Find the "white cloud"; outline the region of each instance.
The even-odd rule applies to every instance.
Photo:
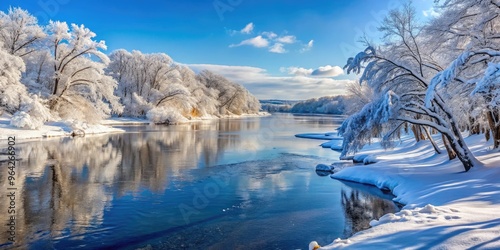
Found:
[[[312,72],[311,76],[328,77],[334,77],[345,74],[342,68],[338,66],[336,66],[326,65],[328,66],[320,67]]]
[[[440,13],[436,11],[432,6],[430,9],[426,10],[423,11],[423,15],[426,17],[437,17],[441,14]]]
[[[271,48],[270,46],[269,51],[274,53],[278,53],[280,54],[288,52],[284,49],[284,48],[282,43],[275,43]]]
[[[284,72],[290,75],[303,76],[307,76],[321,78],[329,78],[339,76],[344,74],[344,72],[342,68],[338,66],[335,66],[328,65],[320,67],[317,69],[309,69],[298,67],[293,67],[283,68],[285,67],[280,68],[281,72]]]
[[[262,32],[262,35],[266,36],[268,39],[275,39],[278,35],[276,33],[272,32]]]
[[[205,69],[224,76],[233,81],[244,85],[249,91],[260,99],[275,99],[302,100],[317,97],[332,95],[346,94],[345,88],[347,84],[354,80],[337,80],[330,78],[320,78],[301,75],[287,76],[275,76],[269,75],[265,69],[247,66],[232,66],[222,65],[200,64],[189,64],[188,66],[196,72],[199,72]],[[288,70],[283,67],[282,70]]]
[[[245,34],[251,34],[254,28],[254,25],[252,21],[251,23],[247,24],[240,32],[240,33]]]
[[[286,53],[289,51],[284,46],[290,46],[299,42],[296,36],[292,35],[287,35],[287,31],[283,31],[283,35],[279,35],[272,31],[265,31],[263,32],[257,32],[258,36],[248,39],[244,40],[239,43],[229,45],[230,48],[237,47],[245,45],[251,46],[259,48],[268,48],[268,52],[281,54]],[[253,33],[255,26],[253,22],[249,22],[243,29],[239,30],[229,30],[228,34],[232,36],[238,34],[242,34],[247,35]],[[309,50],[312,46],[313,41],[311,40],[305,47],[299,50],[302,51]]]
[[[232,44],[228,47],[237,47],[245,45],[251,46],[259,48],[269,47],[269,41],[265,38],[263,38],[260,34],[259,36],[249,39],[243,41],[238,44]]]
[[[280,67],[280,71],[286,73],[290,75],[304,76],[308,76],[311,75],[314,70],[313,69],[309,69],[298,67],[292,67],[286,68],[282,67],[281,69]]]
[[[292,44],[296,42],[296,37],[291,35],[286,35],[288,36],[279,37],[277,40],[277,42],[282,43]]]
[[[305,52],[311,50],[313,48],[314,44],[314,40],[311,40],[307,43],[309,44],[304,45],[304,46],[301,50],[301,52]]]

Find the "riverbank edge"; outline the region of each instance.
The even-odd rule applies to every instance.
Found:
[[[394,201],[401,204],[406,204],[400,212],[387,214],[379,219],[371,222],[371,228],[357,233],[347,239],[336,239],[330,244],[319,249],[381,249],[426,248],[459,249],[481,246],[496,248],[500,247],[500,243],[496,235],[500,232],[500,222],[495,228],[483,228],[479,225],[487,225],[489,221],[497,219],[495,211],[499,211],[500,194],[495,190],[500,190],[500,185],[495,183],[492,176],[498,176],[500,172],[500,154],[498,150],[491,150],[491,145],[481,135],[465,138],[476,157],[483,162],[484,166],[479,166],[466,173],[458,160],[448,161],[446,154],[436,155],[430,143],[425,141],[415,142],[411,135],[403,137],[394,149],[384,150],[378,142],[364,148],[360,154],[366,154],[378,161],[374,164],[349,167],[331,175],[335,179],[376,186],[380,189],[389,189],[395,196]],[[448,187],[465,183],[461,191],[453,193]],[[442,230],[449,230],[453,232],[461,232],[456,234],[443,234]],[[478,192],[489,195],[475,196]],[[441,141],[436,137],[437,142],[444,148]],[[474,227],[466,226],[474,223],[478,226]],[[482,207],[481,211],[476,210],[478,206]]]
[[[10,125],[10,116],[3,114],[5,115],[0,116],[0,141],[4,141],[14,137],[17,140],[29,140],[50,138],[95,135],[118,133],[124,133],[125,130],[113,127],[116,126],[137,126],[155,124],[146,119],[127,117],[114,117],[106,119],[97,124],[88,124],[80,122],[68,121],[53,121],[45,123],[40,129],[22,129]],[[227,119],[238,119],[270,116],[271,114],[264,112],[260,112],[256,114],[233,115],[218,117],[203,117],[199,119],[193,119],[186,122],[175,124],[169,124],[172,125],[189,124],[189,123]]]

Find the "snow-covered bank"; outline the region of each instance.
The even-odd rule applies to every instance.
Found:
[[[125,125],[147,125],[153,123],[150,121],[145,119],[126,117],[114,117],[102,121],[101,124],[91,125],[79,122],[48,122],[39,129],[23,129],[10,125],[11,116],[6,114],[0,116],[0,140],[7,140],[8,137],[15,136],[16,139],[33,139],[53,137],[59,137],[72,136],[73,133],[89,135],[94,134],[119,133],[124,132],[124,129],[115,128],[112,126]],[[206,117],[202,119],[192,119],[187,122],[194,122],[204,120],[229,119],[258,117],[269,116],[270,114],[266,112],[260,112],[256,114],[246,114],[238,116],[235,115],[231,116],[227,115],[220,118],[218,117]]]
[[[372,228],[358,233],[348,239],[338,239],[321,249],[468,249],[500,249],[500,218],[498,212],[500,208],[500,151],[491,149],[491,142],[486,142],[483,135],[466,138],[469,146],[484,166],[476,167],[468,172],[463,172],[463,167],[458,160],[449,161],[446,154],[436,155],[428,140],[415,143],[412,137],[405,137],[395,149],[384,151],[378,143],[369,146],[359,153],[370,155],[379,162],[371,165],[362,165],[346,168],[332,175],[333,178],[375,185],[380,188],[388,188],[397,196],[396,201],[407,205],[400,212],[383,216],[380,220],[371,222]]]
[[[6,140],[10,137],[14,136],[16,140],[45,138],[50,137],[58,137],[71,136],[72,133],[89,135],[92,134],[117,133],[124,132],[124,130],[105,125],[98,124],[96,125],[88,125],[83,123],[73,122],[49,122],[38,129],[23,129],[10,125],[10,116],[3,114],[5,115],[0,116],[0,140]]]

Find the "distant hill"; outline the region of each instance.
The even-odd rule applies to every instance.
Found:
[[[260,100],[262,110],[270,113],[277,112],[303,113],[318,114],[330,114],[341,115],[345,113],[346,107],[346,97],[342,96],[325,96],[327,97],[315,98],[301,101],[293,100],[279,100],[275,99],[269,100]]]
[[[261,105],[261,109],[264,111],[272,113],[279,112],[290,112],[290,109],[297,103],[301,101],[293,100],[284,100],[272,99],[270,100],[259,100]]]

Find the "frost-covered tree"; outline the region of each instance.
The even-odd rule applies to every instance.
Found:
[[[345,96],[325,96],[327,97],[316,98],[310,99],[296,103],[291,109],[290,112],[295,113],[309,113],[328,114],[332,114],[339,115],[344,114],[346,106],[344,102],[345,102]]]
[[[213,115],[218,115],[218,109],[219,101],[217,100],[218,92],[217,90],[209,88],[197,80],[196,74],[192,70],[185,66],[178,66],[179,78],[183,85],[187,87],[191,94],[194,99],[194,103],[190,115],[192,117],[207,117]]]
[[[100,51],[107,49],[104,41],[94,41],[95,34],[87,28],[82,25],[71,24],[71,30],[65,22],[51,21],[47,27],[48,38],[50,46],[50,53],[52,57],[51,63],[53,67],[51,85],[49,90],[51,95],[50,102],[50,108],[55,111],[63,118],[71,118],[89,121],[97,121],[109,115],[113,112],[121,112],[122,108],[117,97],[113,93],[118,83],[112,77],[108,76],[104,73],[104,69],[109,62],[108,56]]]
[[[0,47],[0,113],[4,113],[2,112],[5,111],[12,113],[20,109],[22,103],[27,96],[27,91],[25,86],[20,82],[22,72],[26,69],[22,59],[20,57],[12,55],[1,46]]]
[[[175,64],[169,56],[163,53],[149,54],[144,54],[138,51],[129,52],[124,50],[117,50],[110,55],[111,62],[107,69],[108,74],[112,76],[120,83],[116,92],[125,107],[124,115],[147,117],[152,121],[170,123],[186,119],[233,114],[257,113],[260,107],[256,98],[240,85],[231,82],[225,78],[207,71],[197,75],[186,66]]]
[[[367,104],[364,109],[344,122],[341,131],[345,137],[343,155],[356,150],[366,142],[369,137],[382,132],[387,140],[393,135],[406,123],[416,125],[414,132],[417,139],[419,134],[423,130],[432,143],[438,153],[439,149],[430,136],[429,128],[439,131],[443,136],[447,149],[458,157],[467,171],[472,167],[479,164],[467,146],[462,136],[459,123],[456,119],[452,110],[447,104],[449,95],[437,88],[443,77],[449,75],[434,57],[433,50],[423,46],[425,37],[421,37],[421,28],[415,20],[415,12],[410,4],[405,4],[402,9],[391,11],[384,21],[380,29],[384,34],[385,44],[377,49],[371,46],[354,57],[349,59],[346,68],[348,73],[352,72],[359,73],[363,70],[361,82],[369,85],[379,97],[374,102]]]
[[[500,3],[496,1],[476,0],[448,0],[437,2],[442,13],[439,17],[435,18],[426,29],[429,39],[436,44],[435,49],[447,60],[449,67],[436,80],[431,91],[437,88],[444,89],[447,95],[456,98],[451,112],[464,117],[458,121],[462,127],[466,127],[474,133],[484,130],[487,138],[492,135],[495,149],[500,146],[500,109],[495,105],[497,97],[495,85],[495,64],[499,61],[500,41]]]
[[[189,90],[182,82],[178,66],[173,64],[173,60],[167,55],[162,53],[152,54],[144,54],[138,51],[129,52],[124,50],[117,50],[110,55],[111,62],[107,70],[108,74],[114,77],[119,83],[117,94],[121,99],[125,106],[125,115],[144,116],[151,109],[166,106],[173,108],[180,114],[189,113],[194,103]]]
[[[25,68],[24,62],[21,57],[10,54],[0,45],[0,113],[1,115],[4,111],[14,115],[13,116],[10,124],[20,128],[25,128],[36,129],[42,126],[44,123],[52,118],[50,112],[44,104],[42,99],[41,101],[37,95],[29,95],[27,89],[21,82],[21,75]]]
[[[37,50],[34,45],[42,40],[46,36],[41,27],[38,25],[36,17],[28,13],[27,11],[20,8],[10,8],[8,12],[6,13],[0,11],[0,40],[2,43],[4,48],[8,53],[22,57],[30,54]]]
[[[245,113],[257,113],[260,108],[260,104],[257,98],[252,95],[242,86],[238,84],[232,82],[220,75],[218,75],[206,70],[201,72],[198,76],[198,80],[210,89],[214,89],[218,91],[218,95],[217,99],[219,103],[219,110],[220,114],[224,115],[229,114],[234,114],[239,115]]]

